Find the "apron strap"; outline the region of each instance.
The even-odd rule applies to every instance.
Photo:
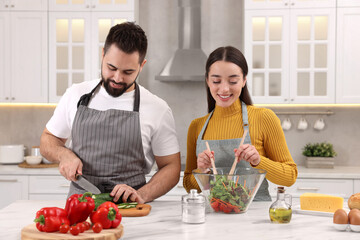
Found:
[[[139,112],[140,98],[140,92],[138,84],[135,81],[135,95],[134,106],[133,111],[135,112]]]
[[[198,136],[197,141],[199,141],[203,139],[203,136],[206,129],[209,121],[212,115],[214,110],[209,114],[209,116],[206,121],[201,131]]]
[[[246,135],[245,139],[249,141],[251,145],[251,140],[249,132],[248,115],[247,111],[247,107],[245,103],[243,102],[241,102],[242,106],[242,114],[243,124],[244,132],[246,128],[248,130],[248,134]],[[201,141],[203,138],[204,133],[207,127],[209,121],[214,111],[214,109],[209,115],[201,131],[198,136],[197,141]]]
[[[82,95],[77,104],[77,108],[81,105],[86,106],[88,105],[92,96],[96,90],[102,83],[103,81],[101,80],[90,93],[89,93]]]
[[[245,140],[248,140],[251,145],[251,140],[249,132],[250,132],[249,129],[248,116],[247,107],[245,103],[244,102],[240,102],[242,103],[242,112],[243,126],[244,132],[246,128],[248,130],[248,134],[246,135]]]

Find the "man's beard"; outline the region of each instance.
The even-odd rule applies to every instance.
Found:
[[[122,82],[118,83],[111,79],[107,79],[105,80],[102,76],[102,82],[103,80],[104,87],[108,94],[114,97],[118,97],[122,95],[128,88],[128,86],[127,84]],[[119,86],[123,86],[123,88],[114,88],[110,86],[110,82]]]

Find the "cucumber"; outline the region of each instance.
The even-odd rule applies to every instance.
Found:
[[[96,210],[98,206],[107,201],[113,202],[118,205],[119,204],[125,204],[126,206],[129,205],[134,207],[138,204],[135,202],[131,202],[123,203],[122,198],[121,196],[117,202],[115,202],[113,201],[113,197],[109,195],[111,194],[109,193],[102,193],[100,194],[93,194],[92,197],[94,200],[95,204],[95,208]]]

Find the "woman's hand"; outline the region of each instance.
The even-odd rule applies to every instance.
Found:
[[[214,151],[204,150],[204,151],[199,154],[198,153],[197,162],[197,167],[204,173],[208,171],[208,169],[212,167],[211,162],[211,158],[215,159],[214,158]]]
[[[258,152],[254,146],[249,144],[245,144],[236,149],[234,149],[235,155],[238,159],[238,163],[240,160],[244,160],[248,162],[253,166],[257,166],[260,162],[261,160],[260,156]]]

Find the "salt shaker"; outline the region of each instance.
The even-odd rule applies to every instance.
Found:
[[[186,223],[204,223],[205,221],[205,197],[202,195],[198,194],[196,189],[191,189],[189,194],[182,196],[182,221]]]

